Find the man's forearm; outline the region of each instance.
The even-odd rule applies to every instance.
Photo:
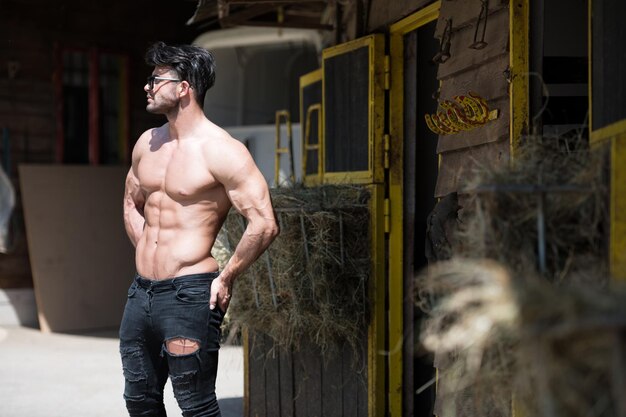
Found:
[[[124,217],[125,223],[125,227],[130,240],[132,244],[136,247],[138,242],[142,235],[145,223],[144,217],[135,209],[127,212]]]
[[[228,286],[231,286],[236,278],[244,272],[269,246],[278,234],[278,227],[274,224],[264,229],[262,233],[254,233],[250,231],[255,229],[249,224],[230,259],[220,274],[220,276]]]

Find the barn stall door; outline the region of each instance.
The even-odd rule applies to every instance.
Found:
[[[619,280],[626,280],[626,97],[624,93],[626,86],[626,79],[622,76],[626,65],[623,52],[623,46],[626,41],[626,28],[623,23],[626,16],[626,3],[619,0],[590,0],[589,4],[590,50],[591,54],[590,65],[590,102],[591,114],[590,118],[591,144],[597,148],[602,148],[607,153],[610,169],[610,219],[609,260],[612,276]]]
[[[426,219],[435,204],[434,191],[438,172],[437,135],[428,129],[423,115],[434,113],[437,109],[437,102],[433,94],[438,90],[437,67],[432,61],[439,48],[439,43],[434,35],[441,2],[436,2],[392,25],[390,31],[391,80],[389,121],[390,127],[390,150],[389,195],[391,202],[391,224],[389,236],[389,369],[389,410],[391,416],[432,415],[434,388],[416,391],[434,377],[434,370],[432,358],[416,352],[419,323],[423,318],[423,312],[414,303],[414,278],[426,265],[425,249],[426,231]]]
[[[386,335],[385,226],[388,210],[385,187],[385,163],[384,122],[385,104],[384,35],[372,35],[324,50],[322,69],[303,76],[300,81],[303,146],[303,176],[306,187],[321,185],[353,185],[365,188],[369,195],[369,223],[363,225],[362,239],[369,239],[371,266],[367,290],[368,298],[369,322],[362,335],[360,348],[356,352],[348,345],[333,353],[323,352],[313,343],[290,349],[277,348],[268,336],[250,333],[244,338],[246,369],[244,416],[286,416],[305,417],[322,416],[329,417],[338,416],[371,417],[384,415],[386,407]]]
[[[385,342],[386,322],[385,299],[386,294],[385,265],[385,230],[388,226],[389,202],[385,190],[385,154],[386,150],[385,119],[385,60],[383,35],[375,34],[323,50],[323,148],[323,183],[328,184],[364,184],[370,189],[370,214],[369,237],[371,241],[371,270],[369,286],[370,322],[367,331],[367,407],[369,417],[384,415],[386,390],[385,384],[386,356],[382,353],[388,349]]]

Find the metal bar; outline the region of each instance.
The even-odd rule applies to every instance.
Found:
[[[488,0],[482,0],[481,9],[478,16],[475,27],[473,42],[468,48],[475,49],[482,49],[487,46],[487,42],[485,42],[485,38],[488,16]],[[482,33],[481,38],[482,39],[478,40],[478,33],[480,29],[481,21],[482,23]]]
[[[537,194],[537,245],[538,267],[541,274],[545,274],[547,270],[546,241],[545,216],[546,193],[589,193],[593,192],[592,186],[572,184],[554,185],[518,184],[507,184],[505,185],[495,184],[493,185],[483,185],[467,191],[478,193],[494,193],[499,192],[525,194]]]
[[[475,188],[463,190],[464,192],[489,193],[501,192],[516,193],[526,193],[530,194],[539,193],[564,192],[586,193],[593,192],[593,187],[586,185],[569,184],[559,185],[546,185],[524,184],[508,184],[504,185],[496,184],[491,185],[482,185]]]
[[[295,173],[295,165],[293,151],[293,138],[292,123],[290,117],[290,113],[287,113],[287,130],[289,155],[290,167],[290,173],[291,185],[295,184],[296,180]]]
[[[274,180],[276,187],[280,186],[279,180],[280,168],[280,155],[284,153],[289,154],[290,168],[289,179],[292,185],[295,183],[295,174],[293,154],[293,142],[292,127],[290,117],[290,112],[287,110],[278,110],[275,114],[275,126],[276,130],[275,147],[275,176]],[[281,147],[281,118],[285,118],[287,130],[287,147]]]
[[[308,243],[304,221],[304,217],[302,212],[301,212],[300,217],[301,230],[303,238],[303,244],[305,256],[305,260],[308,265],[309,262],[309,258]]]
[[[276,309],[278,307],[274,280],[273,277],[272,270],[271,259],[269,255],[269,249],[264,252],[264,256],[265,256],[268,273],[269,280],[272,299],[272,303]]]
[[[321,171],[319,163],[321,159],[320,150],[320,140],[321,130],[320,126],[321,118],[321,103],[317,103],[309,106],[307,110],[306,118],[306,122],[304,140],[303,164],[302,168],[303,178],[307,176],[308,151],[313,150],[317,151],[318,159],[318,176],[322,177],[321,176]],[[311,120],[313,112],[318,112],[318,140],[317,144],[313,145],[310,144],[311,128]]]
[[[537,245],[538,255],[539,269],[541,274],[545,274],[547,270],[546,261],[546,253],[545,230],[545,194],[543,192],[537,195]]]

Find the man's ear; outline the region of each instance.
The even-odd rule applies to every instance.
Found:
[[[191,88],[190,84],[186,81],[185,82],[184,80],[179,83],[179,96],[181,97],[191,95]]]

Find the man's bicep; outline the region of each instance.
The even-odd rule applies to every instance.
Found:
[[[127,175],[125,185],[125,199],[127,204],[133,203],[137,208],[143,207],[144,201],[143,194],[140,187],[139,181],[137,177],[134,172],[132,166]]]
[[[233,164],[229,175],[225,175],[221,181],[234,208],[249,220],[252,220],[256,213],[263,212],[270,205],[269,192],[266,181],[251,157],[241,159],[242,164]]]

